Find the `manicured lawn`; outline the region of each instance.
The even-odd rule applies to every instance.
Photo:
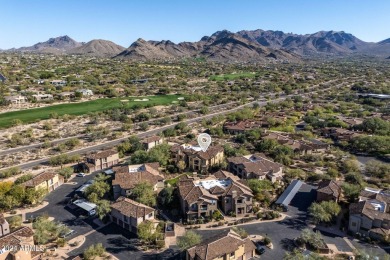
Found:
[[[233,74],[215,75],[210,77],[210,80],[220,81],[229,80],[233,80],[237,79],[241,77],[246,78],[252,78],[256,76],[256,74],[254,73],[236,73],[238,74]]]
[[[178,98],[183,96],[177,95],[163,95],[159,96],[137,97],[104,98],[80,103],[72,103],[56,105],[46,107],[10,112],[0,114],[0,128],[6,128],[12,126],[13,120],[17,119],[21,120],[24,124],[28,123],[32,123],[40,120],[49,119],[51,113],[56,113],[59,115],[80,115],[116,108],[126,107],[130,108],[135,106],[135,105],[143,107],[148,106],[165,105],[172,104],[173,101],[178,101]],[[150,99],[147,101],[133,101],[136,99],[145,99]],[[121,102],[121,100],[129,100],[125,102]]]

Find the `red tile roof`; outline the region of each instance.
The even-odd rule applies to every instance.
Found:
[[[242,238],[235,232],[231,230],[221,232],[221,233],[215,236],[208,238],[198,245],[192,247],[187,250],[191,260],[212,260],[218,258],[236,251],[240,246],[244,246],[244,255],[248,252],[255,250],[255,246],[252,241],[248,238]]]
[[[135,218],[144,217],[151,213],[155,211],[153,208],[137,202],[128,198],[123,197],[119,197],[116,201],[116,202],[111,205],[111,208],[118,210],[121,214],[127,216]]]
[[[44,182],[54,178],[57,174],[56,173],[44,172],[35,176],[31,179],[21,184],[24,186],[29,187],[35,187],[39,185]]]

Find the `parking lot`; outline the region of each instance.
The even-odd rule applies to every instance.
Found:
[[[177,249],[168,249],[160,253],[147,253],[143,251],[139,251],[136,246],[138,242],[134,234],[124,230],[115,224],[110,224],[96,231],[99,226],[94,223],[95,217],[82,217],[83,212],[76,207],[68,203],[73,196],[76,189],[86,182],[94,178],[97,173],[83,177],[75,177],[70,183],[64,184],[46,196],[45,200],[49,202],[49,205],[33,213],[27,213],[26,218],[34,218],[41,215],[46,214],[51,217],[55,217],[55,220],[68,226],[74,233],[65,238],[69,240],[80,235],[90,233],[86,236],[86,240],[82,246],[74,250],[69,252],[69,256],[76,256],[80,254],[89,246],[101,242],[108,252],[120,259],[177,259]]]

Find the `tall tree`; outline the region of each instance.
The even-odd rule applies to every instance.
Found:
[[[147,182],[143,182],[136,184],[134,188],[131,191],[130,198],[138,202],[149,206],[153,206],[156,205],[156,195],[151,184]]]

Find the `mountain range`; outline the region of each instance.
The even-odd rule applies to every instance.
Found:
[[[363,41],[351,34],[341,31],[322,31],[311,34],[302,35],[268,30],[259,30],[245,30],[234,33],[226,30],[216,32],[210,36],[205,36],[196,42],[183,42],[176,44],[169,40],[157,41],[148,41],[139,39],[126,48],[106,40],[93,40],[86,43],[78,42],[67,36],[62,36],[55,38],[51,38],[47,41],[38,43],[33,46],[7,50],[14,52],[28,52],[62,54],[75,54],[124,59],[145,60],[186,58],[195,57],[205,58],[209,60],[224,62],[259,62],[271,60],[286,61],[299,61],[304,57],[323,56],[333,56],[368,55],[383,58],[390,57],[390,38],[376,43]]]

